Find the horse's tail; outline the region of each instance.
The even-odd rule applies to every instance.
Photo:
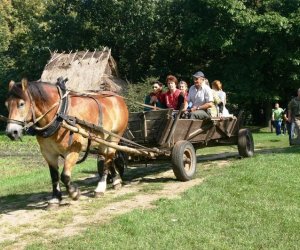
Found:
[[[87,148],[85,152],[85,153],[81,159],[76,162],[76,164],[79,164],[85,161],[88,155],[90,150],[91,140],[92,139],[88,139],[88,143]]]

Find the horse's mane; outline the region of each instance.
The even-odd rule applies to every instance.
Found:
[[[33,99],[38,101],[45,102],[48,98],[48,93],[44,90],[43,86],[48,83],[38,82],[29,82],[28,85],[28,90],[30,93]],[[21,99],[25,99],[25,94],[23,90],[22,91],[22,86],[21,82],[17,82],[19,83],[15,83],[11,89],[8,93],[8,96],[12,96]]]

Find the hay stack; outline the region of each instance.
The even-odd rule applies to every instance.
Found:
[[[45,67],[41,77],[41,82],[49,82],[55,84],[59,77],[68,78],[68,80],[66,84],[68,89],[79,92],[94,91],[102,91],[104,90],[119,93],[126,89],[126,82],[120,79],[118,75],[116,63],[111,55],[111,50],[106,47],[101,51],[96,51],[91,52],[87,51],[83,51],[72,53],[56,53],[58,52],[51,53],[51,58]]]

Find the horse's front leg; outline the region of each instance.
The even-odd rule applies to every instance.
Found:
[[[42,147],[41,148],[41,152],[46,161],[47,161],[49,168],[52,184],[52,197],[49,201],[49,205],[52,205],[59,204],[62,199],[62,195],[59,180],[59,174],[58,159],[58,155],[53,154],[47,150]]]
[[[53,188],[52,194],[52,198],[49,202],[49,204],[59,204],[62,199],[62,195],[60,186],[59,181],[59,170],[58,165],[55,166],[49,165],[50,174],[52,182],[52,190]]]
[[[72,170],[77,161],[79,157],[79,153],[77,152],[71,152],[65,157],[64,166],[61,176],[61,180],[64,184],[70,197],[74,200],[78,200],[80,196],[80,192],[79,188],[71,183],[71,176]]]

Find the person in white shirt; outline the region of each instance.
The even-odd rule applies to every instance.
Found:
[[[222,101],[222,106],[219,107],[222,107],[219,111],[220,116],[222,117],[226,117],[230,116],[229,112],[225,105],[226,105],[226,94],[222,89],[222,83],[218,80],[214,80],[212,83],[212,90],[216,92],[216,93],[220,99],[221,103]]]
[[[206,84],[205,85],[205,80],[206,80],[203,72],[199,71],[193,75],[194,83],[194,85],[190,87],[188,97],[188,101],[190,109],[190,118],[193,119],[202,119],[200,120],[208,119],[212,116],[216,116],[217,115],[217,111],[215,106],[213,102],[213,96],[211,88]]]

